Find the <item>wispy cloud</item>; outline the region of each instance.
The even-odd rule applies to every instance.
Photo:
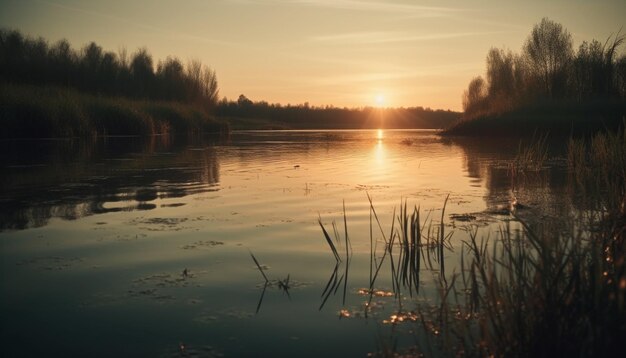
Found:
[[[422,67],[414,69],[397,69],[389,71],[371,72],[359,72],[350,74],[338,75],[324,77],[310,78],[307,82],[314,85],[346,85],[372,83],[396,80],[400,80],[423,77],[444,76],[452,74],[456,72],[463,72],[474,67],[475,63],[456,63],[447,65]]]
[[[292,3],[313,6],[340,9],[360,11],[389,12],[400,13],[404,14],[417,15],[421,17],[440,17],[464,10],[460,9],[445,7],[424,6],[411,3],[406,3],[383,1],[340,0],[293,0]]]
[[[411,42],[428,41],[452,39],[466,37],[489,35],[495,34],[500,32],[468,32],[446,33],[439,33],[419,35],[410,35],[405,33],[399,32],[377,31],[379,32],[359,32],[338,34],[314,36],[310,38],[312,41],[333,44],[338,44],[342,45],[349,44],[369,44],[388,43]]]
[[[231,2],[247,4],[268,5],[292,5],[334,9],[343,10],[368,12],[391,13],[402,14],[403,16],[416,17],[440,17],[449,16],[459,12],[466,11],[466,9],[445,7],[429,6],[424,6],[408,2],[385,1],[377,0],[226,0]]]
[[[169,29],[165,29],[145,24],[132,19],[92,10],[86,8],[58,3],[53,1],[39,0],[34,0],[37,2],[48,6],[70,11],[84,15],[100,18],[131,26],[148,32],[152,34],[157,34],[161,36],[174,37],[176,38],[199,42],[206,44],[210,44],[233,47],[238,45],[231,42],[218,40],[177,31],[173,31]]]

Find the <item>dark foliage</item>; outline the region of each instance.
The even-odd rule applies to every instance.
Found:
[[[173,101],[140,100],[120,97],[96,96],[72,89],[54,86],[0,84],[0,139],[77,137],[119,135],[154,135],[161,134],[194,135],[211,132],[226,133],[230,130],[227,124],[217,121],[198,105],[181,103]]]
[[[511,133],[514,128],[531,133],[537,129],[555,130],[562,132],[593,130],[618,127],[626,113],[626,55],[619,56],[618,50],[625,37],[619,33],[611,36],[603,43],[596,40],[582,43],[576,53],[573,49],[571,34],[559,24],[545,18],[533,27],[519,55],[496,47],[489,51],[486,61],[487,67],[486,78],[476,77],[470,83],[463,97],[464,118],[447,132],[451,134],[494,134]]]
[[[146,49],[139,49],[129,57],[125,50],[121,50],[118,54],[104,50],[94,42],[89,43],[80,50],[74,50],[66,40],[61,40],[51,45],[41,37],[36,39],[25,36],[15,30],[0,30],[0,82],[12,84],[47,85],[69,87],[91,94],[140,99],[175,101],[200,105],[206,110],[212,110],[217,102],[218,90],[215,72],[198,61],[191,61],[184,67],[179,59],[169,57],[164,61],[159,61],[155,68],[152,57]]]

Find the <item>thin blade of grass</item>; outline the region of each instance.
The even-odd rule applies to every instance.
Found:
[[[250,250],[250,254],[256,265],[259,271],[265,279],[266,283],[270,281],[269,280],[263,271],[262,267],[261,266],[256,258],[252,253]]]

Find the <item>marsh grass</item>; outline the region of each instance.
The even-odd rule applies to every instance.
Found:
[[[609,356],[623,351],[622,343],[626,333],[626,223],[624,211],[626,132],[598,134],[587,141],[569,140],[567,159],[574,193],[582,196],[588,204],[555,220],[547,220],[530,223],[512,213],[512,220],[501,223],[498,230],[468,225],[466,239],[462,244],[458,263],[445,262],[451,233],[446,234],[444,222],[445,202],[440,223],[421,219],[419,206],[409,210],[406,202],[401,205],[397,217],[395,208],[389,234],[382,228],[370,197],[370,299],[365,305],[365,316],[384,262],[388,260],[397,309],[385,323],[395,325],[405,322],[411,324],[414,346],[400,345],[394,335],[380,344],[381,350],[374,356],[506,356],[523,357],[546,356]],[[545,139],[541,138],[535,141],[535,149],[522,151],[524,159],[532,167],[544,167],[540,158],[545,158]],[[434,300],[420,286],[420,278],[431,271],[437,296]],[[377,241],[372,234],[378,226],[384,245],[382,255],[377,252]],[[446,265],[457,268],[458,272],[445,273]],[[408,292],[411,299],[401,297],[403,291]],[[410,303],[414,308],[406,310]]]
[[[626,122],[624,122],[623,128],[617,132],[599,133],[587,140],[583,139],[570,139],[568,143],[568,151],[567,162],[573,189],[577,193],[586,196],[582,199],[592,208],[605,212],[614,220],[621,221],[623,227],[626,214]]]
[[[265,280],[265,284],[266,284],[270,281],[269,280],[265,274],[263,269],[259,263],[257,259],[251,251],[250,254],[250,255],[259,271]]]
[[[334,235],[334,241],[330,236],[323,223],[320,215],[318,218],[318,222],[323,232],[325,238],[333,254],[336,261],[334,269],[322,294],[322,302],[319,308],[320,311],[324,306],[331,295],[335,295],[340,287],[343,287],[342,304],[345,305],[347,294],[347,285],[349,272],[350,262],[352,254],[352,248],[348,233],[347,217],[344,200],[343,207],[343,215],[344,231],[343,240],[342,239],[335,221],[332,222],[332,226]],[[341,245],[343,241],[345,251],[344,262],[342,260],[336,245]],[[344,265],[344,271],[342,275],[338,277],[340,265]]]
[[[534,171],[539,171],[544,168],[545,164],[548,159],[548,134],[539,134],[535,133],[528,142],[520,140],[516,156],[510,166],[512,170],[517,172]]]
[[[469,239],[462,246],[460,280],[448,282],[438,280],[441,304],[436,313],[426,310],[426,321],[439,322],[438,334],[426,333],[417,352],[440,356],[466,355],[473,356],[607,356],[622,351],[621,341],[626,335],[626,223],[624,212],[624,196],[626,156],[625,131],[597,134],[587,141],[571,139],[568,145],[567,161],[574,193],[582,197],[585,205],[558,220],[551,220],[530,224],[518,217],[513,221],[502,224],[495,238],[490,238],[490,232],[479,234],[479,228],[469,228]],[[546,144],[540,138],[531,149],[523,151],[524,162],[539,163]]]
[[[56,87],[1,84],[0,92],[0,139],[77,137],[117,135],[195,134],[214,132],[228,132],[228,125],[212,119],[202,108],[175,102],[136,100],[112,97],[105,97],[80,93],[74,90]]]

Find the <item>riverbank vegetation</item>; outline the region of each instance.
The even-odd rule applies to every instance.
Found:
[[[130,56],[124,48],[116,53],[104,50],[93,41],[79,50],[74,50],[66,40],[61,40],[51,45],[44,39],[24,36],[18,31],[0,30],[0,116],[1,126],[0,138],[31,138],[64,136],[165,134],[228,130],[227,126],[211,118],[210,113],[214,110],[218,96],[218,86],[215,72],[197,60],[189,61],[185,66],[178,58],[170,57],[157,63],[155,70],[153,58],[146,49],[139,49]]]
[[[390,230],[382,226],[370,199],[371,228],[370,233],[372,265],[368,290],[370,297],[381,290],[382,266],[389,266],[393,291],[389,293],[397,298],[397,310],[382,322],[394,326],[390,337],[384,338],[374,356],[405,357],[439,356],[518,357],[555,356],[608,356],[622,351],[622,339],[626,334],[626,131],[600,133],[589,139],[571,139],[567,149],[568,194],[572,205],[566,216],[546,220],[545,216],[534,218],[525,213],[523,205],[514,205],[499,224],[473,223],[469,217],[455,224],[465,238],[461,244],[452,244],[457,233],[445,232],[451,227],[445,223],[446,198],[439,223],[431,218],[420,219],[420,208],[407,211],[406,202],[394,214]],[[530,144],[533,148],[521,148],[521,155],[532,152],[540,153],[545,144],[543,137]],[[372,236],[379,228],[384,252],[377,254]],[[433,277],[435,296],[422,289],[428,276]],[[367,302],[363,306],[363,316],[376,313]],[[403,333],[412,336],[410,340],[404,339]]]
[[[163,101],[132,99],[121,97],[107,97],[83,93],[73,89],[52,86],[18,85],[1,84],[0,89],[0,139],[77,137],[117,135],[197,134],[206,133],[227,133],[229,129],[227,124],[213,119],[201,107],[173,101]]]
[[[519,54],[505,49],[493,48],[487,53],[485,78],[478,76],[471,80],[463,96],[463,118],[445,131],[447,135],[531,135],[538,130],[549,131],[553,135],[569,136],[593,132],[604,129],[615,130],[619,127],[626,112],[626,55],[620,55],[620,48],[626,38],[619,32],[602,42],[596,40],[584,41],[575,52],[570,33],[560,24],[544,18],[539,24],[535,25]]]
[[[441,316],[453,318],[447,321],[443,339],[457,341],[456,347],[469,355],[492,356],[594,356],[611,355],[621,350],[622,338],[626,333],[626,134],[623,129],[614,133],[601,133],[588,140],[572,139],[568,145],[567,154],[570,194],[575,208],[569,216],[553,220],[527,221],[513,214],[513,219],[522,226],[517,228],[509,223],[503,225],[495,239],[481,233],[477,227],[470,229],[470,240],[464,243],[464,253],[458,288],[442,282],[442,287],[455,293],[443,299]]]
[[[244,95],[240,95],[237,101],[230,101],[225,98],[217,103],[215,114],[227,120],[234,129],[378,129],[382,128],[391,129],[411,129],[416,128],[441,129],[447,127],[460,118],[460,113],[448,110],[436,110],[421,107],[399,108],[377,108],[373,107],[355,108],[340,108],[331,106],[319,107],[311,106],[307,103],[296,105],[271,104],[264,101],[252,101]]]

